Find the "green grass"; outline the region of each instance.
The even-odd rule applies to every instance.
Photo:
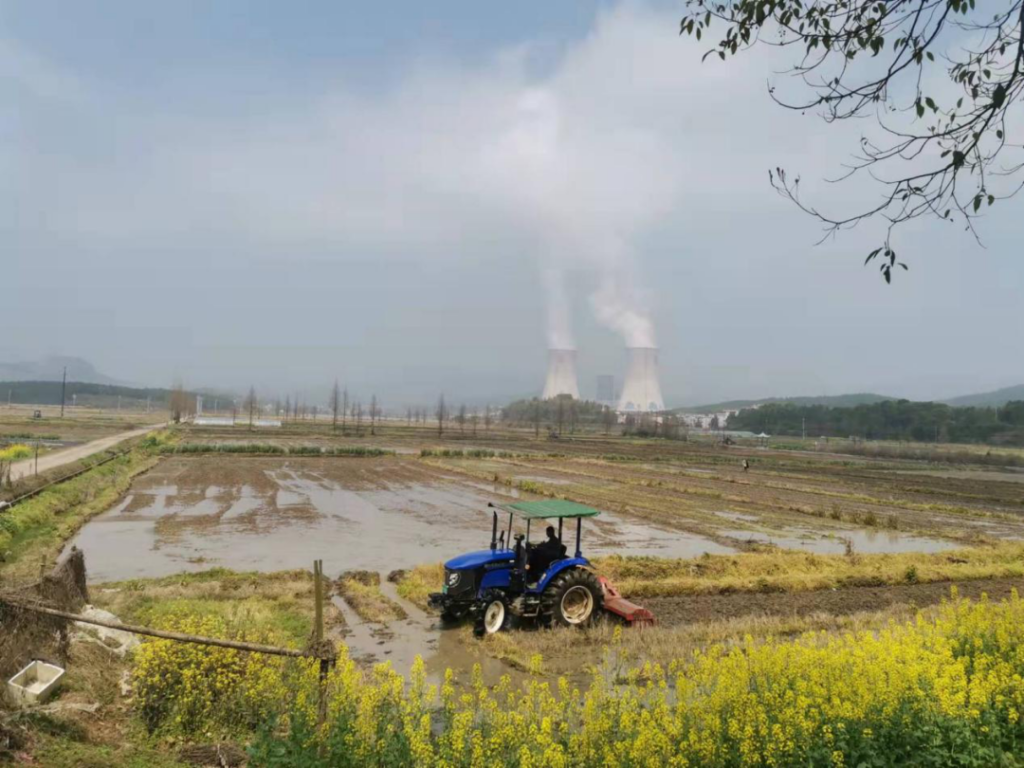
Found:
[[[299,570],[273,573],[238,572],[217,568],[198,573],[182,574],[155,579],[137,579],[105,585],[104,590],[94,590],[97,603],[119,616],[125,622],[157,627],[174,625],[182,619],[212,617],[223,619],[228,626],[243,627],[249,637],[264,637],[267,642],[280,643],[294,647],[302,646],[309,637],[312,627],[313,603],[313,580],[308,572]]]
[[[94,743],[81,736],[75,738],[67,734],[42,732],[34,728],[34,746],[32,753],[36,765],[52,768],[110,768],[115,765],[121,768],[183,768],[186,764],[167,754],[156,745],[136,739],[126,740],[116,745]]]
[[[420,565],[406,572],[397,585],[398,594],[426,611],[428,605],[428,597],[430,593],[439,591],[443,583],[444,573],[444,568],[442,564]]]
[[[7,575],[20,575],[27,569],[37,569],[41,557],[54,558],[64,543],[90,518],[110,507],[127,491],[134,477],[153,466],[158,460],[147,449],[135,448],[127,454],[65,482],[56,485],[0,514],[0,569]]]
[[[380,589],[380,575],[375,573],[343,576],[336,582],[338,592],[363,620],[381,624],[400,619],[404,619],[407,615],[403,608],[383,594]]]

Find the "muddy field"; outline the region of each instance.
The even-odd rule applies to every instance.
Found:
[[[655,612],[664,626],[670,627],[682,624],[740,618],[789,617],[803,617],[821,613],[837,616],[879,611],[902,605],[919,608],[937,604],[949,597],[954,586],[961,596],[978,600],[983,594],[994,600],[1008,598],[1014,590],[1024,590],[1024,579],[981,579],[970,581],[870,587],[853,587],[792,593],[738,593],[734,594],[648,598],[644,604]]]
[[[88,553],[92,582],[114,581],[223,567],[239,570],[275,571],[308,566],[313,558],[323,558],[328,574],[360,569],[382,573],[449,558],[455,553],[487,547],[491,536],[487,502],[521,497],[517,489],[475,481],[414,459],[394,457],[358,459],[300,458],[201,457],[168,459],[135,482],[126,498],[116,507],[89,522],[71,543]],[[720,543],[637,522],[623,515],[609,514],[585,525],[586,552],[597,555],[617,552],[678,557],[733,551]]]
[[[84,443],[89,441],[111,436],[147,425],[168,421],[169,413],[154,408],[150,411],[112,410],[68,406],[62,418],[59,406],[36,406],[14,405],[0,405],[0,442],[27,442],[34,443],[38,440],[42,446],[56,448]],[[36,410],[41,411],[41,418],[36,419],[33,415]]]
[[[329,577],[356,570],[375,575],[381,601],[398,607],[392,619],[366,618],[340,593],[333,597],[338,620],[335,632],[366,663],[390,659],[403,670],[421,653],[434,671],[468,658],[496,675],[508,666],[488,652],[492,645],[471,644],[466,626],[452,631],[400,595],[388,575],[396,570],[444,560],[457,553],[486,547],[491,534],[487,503],[517,498],[562,497],[596,506],[605,514],[584,524],[584,553],[688,558],[775,547],[825,554],[939,552],[970,544],[1024,538],[1024,486],[1019,472],[873,460],[822,454],[596,438],[560,441],[554,446],[519,435],[476,440],[456,448],[505,451],[504,455],[419,455],[427,441],[385,434],[370,444],[401,449],[399,455],[378,457],[253,456],[234,454],[171,456],[135,481],[124,500],[84,526],[71,543],[86,551],[91,583],[162,576],[217,567],[268,572],[307,567],[314,558],[322,558]],[[799,593],[757,593],[648,599],[664,628],[736,618],[838,616],[936,603],[949,593],[949,583],[855,588]],[[1008,579],[964,583],[962,593],[1001,595],[1021,584]],[[318,436],[326,444],[346,444],[337,438]]]

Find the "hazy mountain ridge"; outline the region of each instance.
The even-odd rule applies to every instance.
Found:
[[[822,405],[833,407],[847,407],[901,399],[872,393],[853,393],[843,395],[825,396],[770,397],[762,399],[734,400],[704,405],[679,408],[673,410],[680,413],[710,413],[748,408],[769,403],[788,404],[799,406]]]
[[[999,407],[1005,405],[1008,401],[1024,400],[1024,383],[987,392],[960,396],[941,401],[952,406]]]
[[[119,381],[99,372],[90,362],[81,358],[65,356],[51,356],[39,360],[15,362],[0,362],[0,380],[9,382],[24,381],[61,381],[66,366],[68,381],[119,386],[125,386],[124,382]]]
[[[704,405],[678,408],[673,410],[680,413],[710,413],[747,408],[771,403],[804,406],[853,407],[887,401],[910,400],[914,402],[935,402],[957,407],[1003,407],[1007,402],[1024,400],[1024,383],[987,392],[970,394],[940,400],[914,401],[909,398],[886,396],[873,393],[855,393],[832,396],[775,397],[760,399],[733,400]]]

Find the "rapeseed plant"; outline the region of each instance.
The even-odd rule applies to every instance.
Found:
[[[315,662],[303,662],[290,670],[265,662],[249,665],[232,653],[172,649],[146,642],[137,659],[138,700],[144,717],[201,730],[204,717],[216,722],[226,706],[244,707],[249,693],[260,698],[234,720],[252,723],[267,715],[249,751],[254,765],[578,766],[1003,765],[1014,764],[1024,742],[1024,603],[1016,594],[1002,602],[960,600],[955,595],[933,615],[873,632],[811,633],[794,640],[745,640],[729,645],[714,645],[664,667],[649,663],[623,678],[598,669],[584,691],[563,680],[551,683],[535,675],[519,686],[506,676],[493,687],[485,686],[478,668],[468,685],[460,687],[449,670],[440,686],[427,685],[422,661],[417,661],[407,681],[385,663],[364,674],[344,649],[327,680],[328,712],[324,725],[317,727],[318,677]],[[246,693],[240,698],[229,693],[233,687]]]

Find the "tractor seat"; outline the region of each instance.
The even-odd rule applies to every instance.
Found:
[[[565,545],[561,545],[558,552],[553,552],[551,548],[545,547],[531,547],[528,557],[529,573],[537,578],[549,568],[551,564],[566,557],[567,549]]]

